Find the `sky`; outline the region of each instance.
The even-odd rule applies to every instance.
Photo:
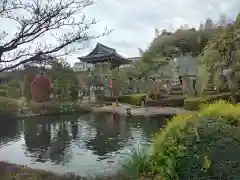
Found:
[[[111,34],[89,42],[84,50],[78,51],[66,57],[67,61],[72,65],[76,62],[80,62],[77,57],[86,55],[93,49],[97,42],[99,42],[107,46],[114,48],[119,53],[125,57],[133,57],[140,56],[137,48],[146,49],[153,39],[154,37],[154,29],[157,28],[160,30],[165,29],[172,31],[187,23],[189,27],[199,27],[199,24],[209,18],[215,21],[217,21],[222,14],[226,15],[229,19],[235,19],[237,14],[240,12],[240,0],[176,0],[172,1],[168,0],[96,0],[95,4],[84,9],[84,13],[89,20],[95,17],[99,22],[90,28],[90,36],[91,34],[101,33],[106,26],[114,31]],[[14,33],[14,26],[8,21],[4,22],[2,19],[0,24],[7,24],[6,28],[8,33]],[[49,39],[45,37],[45,41],[49,41]]]
[[[205,21],[206,18],[210,18],[217,22],[221,14],[225,14],[229,19],[234,19],[240,10],[240,0],[177,0],[173,1],[167,0],[99,0],[93,5],[85,10],[86,16],[90,18],[94,17],[101,22],[91,28],[96,31],[102,29],[106,26],[114,31],[109,35],[90,42],[88,48],[71,56],[67,57],[68,61],[72,64],[78,61],[76,57],[89,53],[94,47],[97,42],[103,43],[103,44],[113,48],[125,57],[130,57],[139,56],[138,48],[146,49],[153,39],[154,37],[154,28],[165,29],[172,31],[184,24],[188,24],[191,27],[198,27],[200,23]]]

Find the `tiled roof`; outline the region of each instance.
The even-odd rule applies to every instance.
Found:
[[[93,51],[91,52],[87,55],[82,57],[78,57],[78,59],[84,62],[91,63],[95,63],[100,61],[104,59],[111,58],[113,58],[117,63],[122,64],[127,64],[132,62],[128,60],[121,55],[117,53],[115,49],[111,48],[100,43],[97,43],[97,44]]]

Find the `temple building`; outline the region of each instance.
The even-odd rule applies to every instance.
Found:
[[[82,64],[86,64],[91,65],[94,67],[90,69],[88,69],[88,72],[92,72],[88,74],[88,78],[87,78],[81,82],[82,84],[83,91],[88,93],[83,93],[90,97],[92,93],[91,92],[91,88],[94,88],[102,86],[103,89],[104,87],[105,94],[109,94],[110,93],[107,87],[110,83],[110,79],[106,80],[108,79],[105,77],[108,73],[111,74],[111,70],[115,68],[118,68],[123,65],[132,63],[132,61],[125,58],[121,55],[114,49],[104,45],[100,43],[97,43],[95,47],[89,54],[85,56],[79,57],[78,58]],[[94,84],[95,87],[91,86]],[[94,71],[90,71],[93,70],[94,68]]]
[[[132,62],[119,54],[118,54],[115,49],[111,48],[100,43],[97,43],[96,47],[94,48],[92,52],[91,52],[87,55],[86,56],[78,57],[79,60],[85,63],[96,65],[97,64],[108,63],[112,64],[110,68],[115,68],[120,66],[121,65],[125,64],[129,64]]]

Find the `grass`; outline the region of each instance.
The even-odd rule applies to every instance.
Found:
[[[141,149],[140,147],[134,148],[133,147],[131,151],[128,155],[127,153],[128,157],[123,165],[121,170],[120,170],[122,175],[123,174],[127,177],[135,180],[141,178],[141,176],[147,174],[145,173],[150,173],[149,170],[150,170],[151,162],[149,154],[144,150],[146,149]]]

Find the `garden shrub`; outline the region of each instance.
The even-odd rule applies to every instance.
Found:
[[[74,101],[78,99],[78,95],[80,87],[79,82],[76,75],[73,73],[69,74],[68,73],[67,85],[67,89],[70,91],[69,95],[72,101]]]
[[[21,91],[22,93],[21,88],[21,87],[19,83],[15,80],[10,81],[7,85],[7,96],[13,98],[20,98],[21,96]]]
[[[36,76],[32,82],[31,87],[32,100],[36,102],[42,102],[48,100],[49,100],[50,88],[50,82],[48,77],[44,76],[40,75],[42,76]]]
[[[219,101],[214,104],[204,105],[199,113],[184,114],[175,116],[166,126],[163,130],[154,136],[153,141],[151,160],[151,168],[154,173],[160,175],[163,179],[174,180],[197,180],[202,179],[206,180],[217,179],[240,179],[240,158],[239,154],[240,150],[240,128],[239,124],[240,118],[240,105],[235,106],[227,103],[226,101]]]
[[[3,89],[0,89],[0,96],[5,97],[7,96],[7,90]]]
[[[31,98],[31,85],[33,80],[35,76],[35,75],[30,74],[26,74],[24,77],[23,90],[23,96],[28,100],[32,99]]]
[[[142,93],[136,93],[138,94],[124,95],[119,97],[119,101],[125,103],[133,105],[140,106],[142,102],[142,100],[146,94]]]
[[[119,102],[125,103],[133,105],[140,106],[142,101],[143,97],[147,95],[144,93],[137,93],[135,94],[123,95],[118,98]],[[116,97],[114,96],[108,96],[106,97],[105,95],[104,100],[105,101],[114,102],[116,101]]]
[[[220,93],[222,94],[212,95],[200,97],[189,98],[184,100],[184,109],[189,110],[199,110],[201,108],[202,104],[206,103],[210,103],[218,100],[224,100],[229,101],[230,99],[231,94],[229,93]],[[240,100],[240,96],[238,93],[237,97],[237,101],[239,101]]]
[[[173,97],[163,98],[159,100],[147,100],[146,105],[148,106],[152,106],[169,107],[183,107],[185,98],[184,96],[175,96],[177,97]],[[138,93],[140,94],[136,94],[124,95],[119,97],[119,102],[125,103],[133,105],[140,106],[143,98],[143,97],[147,95],[143,93]],[[116,101],[116,97],[114,96],[105,96],[104,99],[104,101],[114,102]]]
[[[129,179],[137,179],[141,177],[145,172],[148,173],[149,171],[150,164],[151,162],[148,154],[146,150],[147,149],[145,149],[138,147],[139,148],[134,147],[129,154],[129,156],[127,160],[125,162],[120,170],[120,173],[124,176]]]
[[[176,96],[178,97],[173,97],[163,98],[159,100],[148,100],[146,104],[148,106],[153,106],[168,107],[183,107],[185,98],[184,96]]]
[[[18,101],[13,99],[4,97],[0,97],[0,117],[4,117],[13,116],[17,114],[18,112]]]
[[[116,97],[114,96],[104,96],[104,101],[109,102],[115,102],[116,101]]]

